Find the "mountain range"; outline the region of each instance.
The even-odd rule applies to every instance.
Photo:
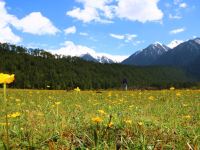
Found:
[[[142,66],[151,65],[153,63],[160,57],[164,54],[168,52],[171,49],[165,45],[159,43],[155,43],[150,45],[146,48],[140,51],[138,51],[120,63],[123,63],[121,64],[137,65]]]
[[[119,87],[122,79],[127,77],[129,81],[129,85],[140,87],[155,87],[164,88],[174,85],[181,87],[199,86],[197,85],[200,80],[200,38],[196,38],[185,42],[172,49],[160,43],[155,43],[142,50],[135,53],[125,60],[118,64],[108,58],[101,56],[94,57],[96,56],[88,54],[81,55],[81,59],[77,57],[73,57],[60,55],[55,55],[41,49],[28,49],[24,47],[4,43],[0,44],[0,72],[15,72],[18,81],[17,86],[19,88],[44,88],[51,83],[53,88],[58,89],[69,87],[80,86],[83,88],[106,88]],[[92,63],[88,61],[100,62],[102,63]],[[82,59],[88,60],[86,62]]]
[[[145,66],[170,66],[182,68],[190,75],[192,75],[193,80],[194,79],[200,79],[200,38],[196,38],[184,42],[180,44],[172,49],[162,44],[158,43],[152,44],[150,45],[146,48],[140,51],[138,51],[120,63],[128,65]]]
[[[196,39],[185,41],[187,42],[182,43],[176,47],[168,51],[162,55],[155,61],[151,64],[157,65],[161,65],[184,66],[191,66],[192,63],[195,63],[193,62],[198,60],[196,60],[200,55],[200,38],[196,38]]]
[[[191,75],[194,76],[191,78],[199,78],[200,80],[200,38],[194,38],[196,39],[191,39],[187,41],[183,42],[179,44],[175,47],[174,48],[170,48],[167,46],[163,44],[156,42],[158,43],[151,44],[147,47],[134,53],[126,59],[119,63],[124,65],[143,66],[167,66],[180,67],[182,68]],[[104,63],[118,63],[114,61],[113,60],[106,57],[94,57],[89,54],[86,54],[81,56],[82,59],[89,61]]]
[[[200,61],[198,58],[200,58],[200,38],[196,38],[181,43],[175,47],[174,48],[170,48],[167,46],[163,44],[156,42],[158,43],[151,44],[147,47],[142,50],[137,51],[130,56],[126,59],[121,62],[120,63],[123,64],[127,65],[146,66],[156,65],[175,66],[190,66],[193,64],[198,64],[197,60],[198,61]],[[92,56],[91,54],[87,53],[88,54],[81,55],[80,58],[89,61],[104,63],[119,63],[109,58],[105,56]]]
[[[91,54],[87,53],[88,54],[84,54],[79,57],[83,59],[83,60],[96,62],[103,63],[110,63],[108,64],[112,63],[116,63],[116,62],[109,58],[105,56],[92,56]]]

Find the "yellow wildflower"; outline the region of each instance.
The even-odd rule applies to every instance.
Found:
[[[9,113],[8,118],[15,118],[20,116],[22,114],[20,112],[16,112],[12,114],[10,114]]]
[[[132,124],[132,120],[128,119],[129,120],[124,120],[126,124]]]
[[[79,92],[81,91],[79,87],[78,87],[74,89],[74,91]]]
[[[191,117],[190,115],[185,115],[187,116],[183,116],[183,118],[188,119],[192,118]]]
[[[108,97],[111,97],[112,96],[112,92],[109,92],[108,95]]]
[[[133,108],[134,106],[135,105],[130,105],[129,108]]]
[[[106,112],[103,110],[98,110],[99,113],[103,115],[106,115]]]
[[[189,105],[187,104],[183,104],[182,103],[183,107],[187,107]]]
[[[81,107],[81,105],[75,104],[76,107],[80,109]]]
[[[138,122],[138,125],[142,126],[143,124],[143,122]]]
[[[149,96],[148,99],[150,100],[154,100],[155,99],[154,96]]]
[[[109,128],[110,126],[110,129],[113,125],[113,123],[111,121],[108,125]]]
[[[175,88],[174,87],[170,87],[170,90],[175,90]]]
[[[62,103],[58,101],[59,102],[55,102],[55,105],[60,105]]]
[[[39,116],[43,116],[45,115],[41,112],[38,112],[37,115]]]
[[[22,101],[19,99],[14,100],[17,102],[18,102]]]
[[[177,93],[176,94],[177,97],[181,96],[181,93],[179,92]]]
[[[94,103],[93,105],[95,106],[99,104],[100,103]]]
[[[0,73],[0,84],[9,84],[13,82],[15,78],[14,76],[16,75],[12,74],[12,75]]]
[[[96,123],[98,123],[102,122],[102,119],[99,117],[96,117],[92,118],[92,121]]]
[[[0,126],[6,126],[6,123],[0,123]],[[10,123],[7,124],[10,125]]]

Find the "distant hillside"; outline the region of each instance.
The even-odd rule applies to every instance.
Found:
[[[89,61],[98,62],[96,59],[89,54],[85,54],[79,57],[82,58],[84,60]]]
[[[197,39],[190,40],[183,43],[182,43],[173,49],[164,54],[156,60],[153,64],[162,65],[182,66],[192,66],[191,63],[198,58],[199,55],[200,57],[200,40],[199,38],[195,38]]]
[[[71,89],[78,86],[82,89],[96,89],[121,88],[121,82],[125,77],[128,81],[128,86],[133,88],[160,87],[158,88],[168,87],[173,85],[181,87],[186,87],[191,86],[190,80],[187,76],[183,70],[177,68],[167,67],[139,67],[116,64],[103,64],[92,62],[85,61],[79,58],[75,57],[68,57],[57,55],[53,55],[43,50],[37,49],[28,49],[18,46],[6,44],[0,44],[0,72],[13,73],[16,75],[16,82],[11,86],[18,88],[31,88],[44,89],[50,86],[51,89]]]
[[[182,68],[194,80],[200,80],[200,69],[199,65],[200,57],[200,38],[194,38],[196,39],[189,40],[185,42],[181,43],[177,46],[175,48],[171,49],[161,44],[152,44],[146,48],[141,51],[138,51],[122,62],[122,64],[134,65],[141,66],[168,66]]]
[[[137,65],[141,66],[145,66],[150,65],[157,60],[157,59],[168,51],[170,50],[170,48],[164,45],[159,43],[155,43],[150,45],[146,48],[140,51],[138,51],[123,61],[122,60],[122,64]]]
[[[89,61],[103,63],[109,63],[107,64],[116,63],[114,61],[110,59],[105,56],[96,56],[96,58],[89,54],[83,54],[85,55],[81,55],[80,58],[84,60]]]

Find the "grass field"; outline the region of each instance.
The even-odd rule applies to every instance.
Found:
[[[8,104],[7,108],[3,96],[3,90],[1,90],[0,95],[0,150],[3,150],[7,143],[6,124],[5,118],[7,111],[8,117],[8,122],[9,144],[12,149],[48,149],[52,150],[63,149],[105,149],[109,150],[120,149],[140,150],[167,149],[175,149],[179,150],[190,149],[198,150],[200,147],[200,90],[172,90],[150,91],[104,91],[100,92],[92,91],[73,91],[69,92],[63,91],[33,90],[7,90],[7,99]]]

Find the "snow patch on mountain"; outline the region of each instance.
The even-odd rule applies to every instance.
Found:
[[[117,63],[118,63],[122,61],[128,57],[129,56],[123,55],[113,55],[105,53],[99,53],[97,52],[93,49],[86,46],[80,45],[78,45],[74,43],[71,41],[66,41],[63,45],[62,47],[57,50],[49,50],[51,53],[56,54],[68,56],[74,56],[81,57],[82,55],[89,54],[93,57],[101,62],[102,62],[102,60],[110,59]]]
[[[196,39],[193,40],[198,44],[200,44],[200,38],[196,38]]]
[[[167,46],[171,48],[172,49],[176,47],[185,41],[179,40],[174,40],[170,42]]]

